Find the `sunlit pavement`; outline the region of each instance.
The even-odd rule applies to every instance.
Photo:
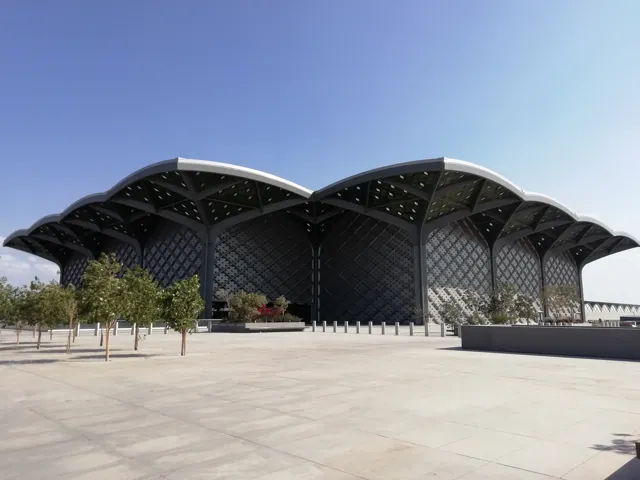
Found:
[[[526,480],[559,479],[640,479],[640,460],[636,460],[634,442],[640,435],[640,363],[461,351],[457,337],[409,336],[404,328],[400,335],[357,333],[347,333],[194,334],[188,337],[187,357],[179,357],[180,335],[155,332],[142,341],[140,352],[132,352],[133,337],[122,331],[112,339],[112,360],[106,364],[96,336],[84,333],[76,340],[72,357],[64,355],[65,335],[45,336],[41,350],[36,352],[31,333],[23,332],[19,348],[12,332],[3,331],[0,340],[0,476],[4,479],[262,479],[485,479]]]

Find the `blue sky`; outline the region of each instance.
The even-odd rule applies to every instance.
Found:
[[[107,189],[123,176],[144,165],[177,156],[236,163],[268,171],[314,189],[352,173],[394,162],[445,156],[471,161],[496,170],[526,190],[549,194],[579,213],[594,215],[616,229],[623,229],[640,237],[640,188],[640,64],[638,60],[640,3],[633,1],[482,1],[372,0],[278,1],[118,1],[108,2],[11,0],[3,3],[0,21],[0,140],[3,156],[0,183],[0,237],[27,226],[42,215],[58,212],[80,196]],[[640,253],[632,250],[598,262],[585,269],[586,298],[640,303],[635,278],[640,267]],[[53,270],[43,263],[3,248],[0,266],[15,281]]]

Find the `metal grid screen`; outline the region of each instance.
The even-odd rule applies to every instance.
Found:
[[[290,214],[277,212],[270,215],[239,224],[221,233],[216,244],[213,289],[214,299],[221,300],[216,294],[219,290],[256,292],[264,294],[271,300],[283,295],[290,301],[295,303],[312,304],[312,249],[306,230],[290,219]]]
[[[155,280],[164,288],[179,280],[187,278],[195,274],[200,274],[202,243],[197,234],[190,229],[167,222],[155,232],[144,252],[144,267],[148,269]]]
[[[78,253],[73,253],[62,270],[61,275],[61,284],[66,285],[64,286],[71,284],[77,287],[80,287],[83,275],[88,263],[88,258]]]
[[[576,290],[579,286],[578,269],[576,264],[569,252],[563,252],[558,254],[550,256],[547,260],[545,266],[545,275],[547,285],[571,285],[576,287]]]
[[[329,321],[396,322],[406,323],[415,319],[415,282],[412,247],[408,234],[399,228],[363,215],[347,212],[320,246],[319,288],[320,292],[320,319]]]
[[[579,275],[577,265],[569,252],[565,251],[558,254],[552,255],[546,260],[545,267],[545,279],[547,285],[569,285],[575,287],[576,294],[580,296],[579,285]],[[551,316],[573,316],[578,308],[577,304],[574,308],[564,309],[556,312],[550,311]]]
[[[466,220],[449,224],[433,231],[426,240],[426,254],[428,297],[428,314],[431,321],[441,322],[441,317],[439,309],[447,300],[451,299],[463,308],[466,313],[471,313],[465,302],[465,296],[474,292],[482,296],[490,294],[492,289],[490,252],[486,243],[473,224]]]
[[[514,286],[518,292],[527,295],[535,300],[535,305],[536,309],[541,310],[542,306],[542,280],[539,256],[528,239],[524,238],[514,243],[509,243],[502,246],[496,255],[497,277],[497,281],[508,283]]]
[[[118,262],[119,261],[125,269],[131,268],[139,263],[138,254],[133,246],[129,244],[117,241],[110,241],[103,250],[107,253],[114,253]]]

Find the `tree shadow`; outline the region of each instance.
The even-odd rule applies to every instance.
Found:
[[[72,345],[71,352],[72,354],[79,353],[97,353],[102,352],[104,355],[104,347],[86,348],[75,348],[74,349]],[[66,354],[66,345],[64,348],[52,349],[48,349],[45,351],[40,350],[40,351],[34,349],[35,353],[39,352],[49,354]],[[110,352],[115,352],[122,351],[122,349],[110,349]]]
[[[612,452],[627,455],[635,455],[636,450],[635,443],[637,439],[636,435],[626,434],[613,434],[614,437],[609,445],[596,444],[591,447],[596,450]]]
[[[25,359],[21,360],[0,360],[0,365],[16,365],[37,364],[49,364],[58,362],[63,359]]]
[[[639,359],[614,358],[605,356],[599,356],[577,355],[568,353],[566,354],[542,353],[519,352],[503,350],[476,349],[472,348],[453,347],[442,347],[437,350],[457,350],[473,352],[482,352],[494,354],[512,355],[541,357],[566,358],[601,360],[611,362],[640,363]]]
[[[634,458],[628,462],[620,468],[604,479],[606,480],[636,480],[640,479],[640,459]]]
[[[110,353],[110,359],[121,358],[140,358],[147,359],[152,357],[159,356],[157,354],[137,353]],[[70,359],[71,361],[78,360],[104,360],[105,356],[104,351],[100,353],[91,355],[82,355],[74,356]],[[95,350],[91,350],[91,352],[95,352]]]

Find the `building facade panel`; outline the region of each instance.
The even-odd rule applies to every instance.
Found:
[[[192,230],[170,222],[166,222],[160,226],[152,236],[144,249],[144,266],[161,287],[166,287],[179,280],[187,278],[200,273],[202,250],[202,242],[199,236]]]
[[[545,279],[546,285],[566,285],[574,287],[577,295],[580,296],[580,282],[579,271],[576,263],[569,252],[565,251],[557,254],[551,255],[547,258],[544,266],[545,272]],[[571,309],[564,309],[560,312],[550,312],[552,316],[574,316],[576,312]],[[574,308],[578,311],[578,305]]]
[[[62,269],[60,283],[65,286],[70,284],[76,287],[80,287],[82,283],[82,277],[88,264],[88,258],[78,253],[73,253]]]
[[[542,276],[540,258],[528,239],[522,238],[516,242],[503,245],[498,251],[496,255],[496,262],[497,278],[498,282],[504,282],[513,285],[519,293],[526,295],[535,300],[535,305],[538,310],[542,310]]]
[[[451,300],[458,304],[467,314],[471,314],[465,298],[469,295],[487,296],[492,290],[491,267],[491,259],[489,247],[474,225],[468,219],[446,225],[431,232],[426,241],[427,293],[428,303],[428,316],[431,321],[441,322],[441,307],[447,301]]]
[[[312,301],[312,245],[307,232],[302,226],[291,219],[289,214],[281,211],[254,219],[234,226],[220,233],[216,242],[213,284],[214,300],[221,301],[221,290],[233,292],[241,290],[262,293],[272,300],[283,294],[291,302],[310,305]]]
[[[111,253],[115,254],[117,261],[123,264],[124,269],[133,268],[135,265],[139,265],[139,255],[135,248],[129,244],[115,240],[111,240],[105,245],[104,250],[105,253]]]
[[[347,212],[320,246],[319,265],[319,289],[320,293],[319,310],[320,320],[332,321],[397,322],[407,323],[416,320],[415,272],[414,268],[413,249],[408,233],[400,228],[366,216]]]

